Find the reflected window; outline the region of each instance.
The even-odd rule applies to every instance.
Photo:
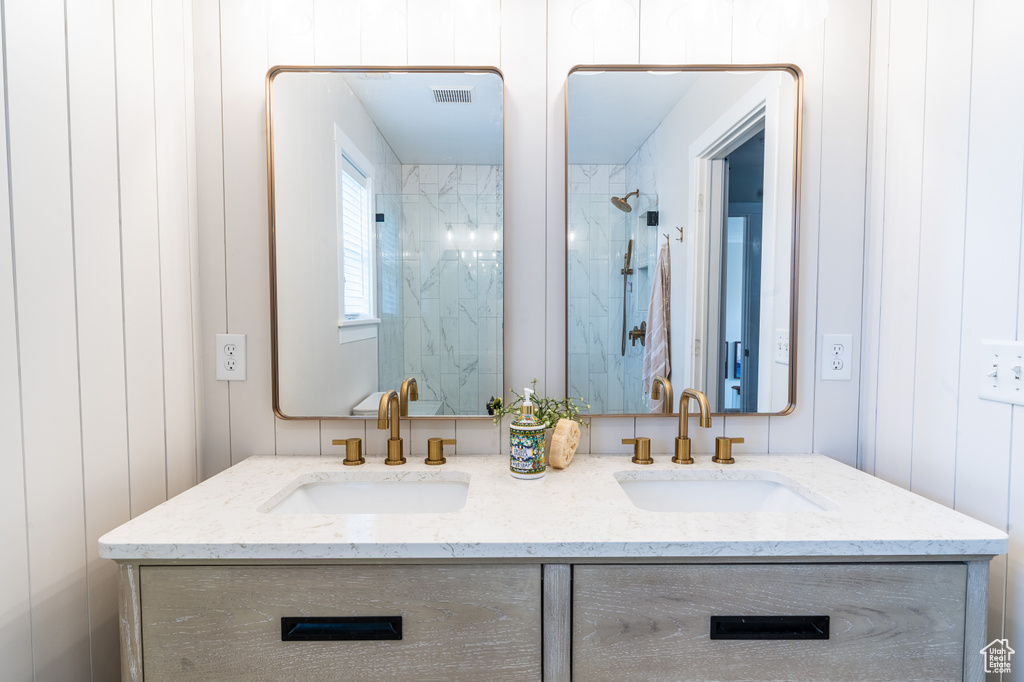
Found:
[[[375,319],[374,290],[374,237],[370,203],[372,170],[367,162],[352,156],[358,156],[351,147],[347,149],[342,139],[336,139],[338,215],[340,258],[342,264],[341,273],[340,319],[344,321],[369,321]]]

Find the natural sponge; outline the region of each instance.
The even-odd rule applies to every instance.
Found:
[[[560,419],[557,423],[551,437],[551,441],[548,464],[555,469],[564,469],[569,465],[580,442],[581,432],[579,423],[569,419]]]

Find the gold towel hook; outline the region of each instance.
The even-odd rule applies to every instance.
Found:
[[[684,240],[683,236],[684,234],[684,227],[676,227],[675,230],[676,228],[679,232],[678,242],[683,242]]]

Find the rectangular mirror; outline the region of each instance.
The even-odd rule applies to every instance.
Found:
[[[502,305],[503,265],[503,77],[496,68],[274,67],[267,75],[268,170],[272,291],[272,347],[274,410],[282,418],[376,417],[380,392],[399,388],[405,378],[416,378],[419,400],[409,403],[409,416],[486,415],[486,402],[503,391]]]
[[[669,378],[676,396],[688,386],[705,392],[713,411],[720,414],[787,414],[795,404],[795,329],[802,92],[801,72],[793,65],[579,66],[571,70],[566,83],[567,235],[567,395],[586,397],[592,415],[634,415],[676,411],[678,406],[651,399],[652,380],[659,375]]]

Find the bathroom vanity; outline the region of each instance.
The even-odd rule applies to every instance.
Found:
[[[252,457],[102,537],[101,555],[120,562],[123,677],[127,680],[294,679],[425,680],[820,679],[983,680],[988,561],[1008,548],[1003,532],[820,455],[745,455],[730,466],[714,465],[703,455],[690,467],[675,466],[662,454],[650,466],[636,467],[623,455],[578,455],[569,468],[533,481],[516,481],[507,473],[507,456],[460,456],[437,468],[416,462],[388,468],[376,456],[360,467],[344,467],[339,459],[315,457]]]

